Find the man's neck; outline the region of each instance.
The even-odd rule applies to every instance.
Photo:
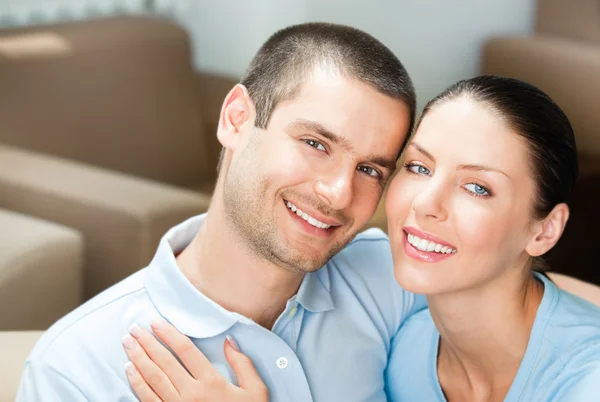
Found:
[[[543,296],[543,286],[528,273],[525,279],[518,270],[513,270],[493,280],[483,287],[462,292],[432,297],[428,297],[429,308],[441,336],[438,358],[438,374],[440,382],[449,400],[468,398],[468,400],[503,400],[515,377],[527,348],[531,331],[539,305]]]
[[[226,217],[219,201],[214,199],[199,232],[188,246],[177,257],[177,263],[184,274],[199,291],[226,309],[244,315],[270,330],[278,317],[285,309],[287,301],[296,293],[305,274],[293,273],[275,265],[255,253],[234,230],[227,225]]]

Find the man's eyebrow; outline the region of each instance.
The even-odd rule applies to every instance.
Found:
[[[433,161],[435,162],[435,159],[431,153],[426,150],[421,146],[415,142],[411,142],[408,146],[408,147],[412,147],[416,149],[419,152],[423,154]]]
[[[319,135],[325,138],[334,144],[340,145],[346,150],[351,151],[352,149],[347,140],[328,129],[320,123],[309,120],[299,119],[290,124],[290,128],[291,127],[298,130],[308,131]]]
[[[391,159],[384,156],[376,155],[371,155],[367,156],[366,160],[383,168],[388,170],[389,172],[393,172],[396,168],[396,159]]]

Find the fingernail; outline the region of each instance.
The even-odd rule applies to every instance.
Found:
[[[122,342],[125,348],[129,350],[133,350],[136,347],[137,343],[134,338],[130,335],[126,335],[122,338]]]
[[[165,326],[166,322],[161,318],[155,318],[151,323],[152,330],[153,329],[161,329]]]
[[[240,352],[240,350],[239,346],[236,341],[231,335],[227,334],[226,337],[227,340],[232,348],[237,351]]]
[[[131,361],[127,361],[124,366],[126,371],[127,375],[131,377],[132,376],[136,374],[136,369],[134,365]]]
[[[141,328],[141,327],[134,323],[134,324],[131,325],[128,330],[133,337],[137,339],[138,338],[142,336],[143,331]]]

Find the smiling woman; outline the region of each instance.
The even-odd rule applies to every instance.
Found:
[[[557,288],[548,278],[534,271],[539,268],[537,258],[552,248],[561,236],[569,215],[567,202],[578,172],[574,135],[567,117],[548,96],[533,86],[517,80],[490,76],[483,76],[457,83],[430,102],[426,107],[405,155],[405,164],[390,186],[386,203],[396,280],[407,290],[427,296],[429,308],[410,318],[396,336],[387,374],[388,393],[391,400],[449,401],[588,401],[597,390],[600,379],[600,309]]]

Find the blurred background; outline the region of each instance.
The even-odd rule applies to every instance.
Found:
[[[23,360],[40,332],[14,332],[44,329],[79,304],[149,263],[161,236],[169,228],[188,217],[206,211],[216,176],[216,165],[220,148],[214,134],[222,101],[265,39],[279,28],[306,21],[326,21],[351,25],[371,33],[394,51],[407,68],[416,86],[419,110],[431,98],[456,81],[484,73],[503,75],[526,80],[546,91],[565,110],[575,128],[580,156],[581,172],[571,204],[572,216],[563,239],[547,257],[550,268],[600,285],[600,273],[595,260],[600,240],[597,206],[600,197],[600,0],[273,0],[0,0],[0,344],[10,345],[4,360],[15,364],[0,365],[0,401],[13,399]],[[380,207],[369,225],[386,229],[385,217]]]

